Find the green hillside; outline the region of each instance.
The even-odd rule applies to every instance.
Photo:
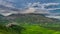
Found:
[[[0,25],[6,25],[4,24],[9,23],[9,19],[8,21],[4,16],[0,14]]]
[[[55,27],[60,26],[60,20],[51,18],[45,17],[45,15],[43,14],[36,14],[30,13],[32,14],[13,14],[9,16],[7,16],[7,19],[10,21],[20,23],[25,23],[36,24],[40,24],[42,26],[46,26],[51,27],[49,26],[53,27],[57,26]]]
[[[45,15],[42,14],[12,14],[12,15],[5,17],[5,16],[0,15],[0,34],[60,34],[60,20],[57,19],[53,19],[53,18],[47,18],[47,17],[45,17]],[[13,23],[13,24],[10,24],[10,23]],[[9,25],[10,24],[10,25]],[[7,26],[6,25],[7,25]]]
[[[9,27],[1,26],[0,24],[0,34],[60,34],[60,31],[56,31],[45,28],[41,27],[40,26],[36,24],[37,25],[33,24],[35,25],[23,24],[21,28],[21,25],[11,26],[13,27]]]

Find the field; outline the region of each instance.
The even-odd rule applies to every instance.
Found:
[[[50,29],[39,26],[41,25],[33,24],[34,25],[28,24],[26,22],[26,24],[14,25],[16,26],[9,27],[1,26],[0,24],[0,34],[60,34],[60,31],[56,31],[59,29],[57,27],[57,30],[53,30],[56,28],[53,29]]]

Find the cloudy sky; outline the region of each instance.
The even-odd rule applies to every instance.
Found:
[[[21,13],[42,13],[42,14],[51,14],[49,15],[50,18],[52,15],[53,17],[58,16],[59,17],[60,16],[60,0],[0,0],[0,13],[3,12],[2,14],[8,14],[8,15],[12,13],[3,13],[6,12],[6,10],[7,10],[7,12],[13,12],[13,13],[16,13],[16,12],[21,12]],[[8,9],[3,9],[3,8],[8,8]],[[16,10],[15,12],[13,11]],[[17,10],[17,9],[19,9]],[[9,9],[9,10],[8,10]]]

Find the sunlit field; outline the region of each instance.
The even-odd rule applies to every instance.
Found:
[[[8,27],[0,25],[0,34],[60,34],[60,30],[59,32],[57,27],[57,30],[53,30],[56,28],[53,29],[49,29],[44,27],[39,26],[41,25],[35,24],[26,24],[28,23],[24,24],[16,25]],[[51,26],[51,28],[52,28],[52,27]]]

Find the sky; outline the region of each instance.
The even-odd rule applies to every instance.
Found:
[[[40,2],[41,4],[46,3],[60,3],[60,0],[0,0],[0,4],[6,3],[10,3],[14,5],[12,6],[15,6],[17,8],[21,8],[26,7],[27,4],[31,3],[35,3]]]
[[[45,13],[50,14],[49,17],[53,16],[55,19],[55,15],[56,16],[60,17],[60,0],[0,0],[0,5],[2,5],[6,7],[9,7],[11,10],[11,8],[15,8],[19,9],[21,13],[42,13],[47,14]],[[6,10],[2,10],[0,9],[1,12],[0,13],[3,12],[7,11]],[[9,11],[9,12],[13,12],[11,11],[13,10]],[[12,13],[10,13],[8,14],[7,12],[8,15]],[[18,12],[17,10],[16,12]]]
[[[4,0],[12,3],[13,3],[14,6],[18,8],[24,7],[29,3],[35,3],[39,2],[43,4],[44,3],[60,3],[60,0]]]

